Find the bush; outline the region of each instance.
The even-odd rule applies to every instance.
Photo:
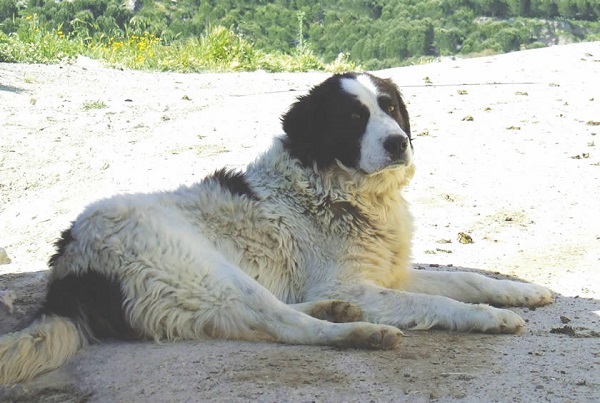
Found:
[[[452,28],[448,29],[439,28],[435,30],[435,41],[433,45],[437,51],[438,54],[443,55],[451,55],[456,53],[461,47],[462,40],[460,31],[456,28]]]
[[[497,50],[504,52],[508,52],[518,50],[520,49],[521,43],[519,32],[516,28],[504,28],[494,35],[493,39],[496,45]]]
[[[594,40],[600,35],[600,6],[589,0],[522,1],[518,0],[380,0],[359,1],[351,0],[327,1],[305,0],[299,2],[265,1],[254,2],[207,0],[137,0],[135,13],[123,6],[124,0],[0,0],[0,29],[7,34],[2,37],[3,57],[7,60],[51,60],[72,55],[71,47],[83,47],[81,51],[108,58],[111,62],[138,68],[219,69],[300,69],[342,68],[326,64],[323,59],[332,61],[342,54],[351,54],[339,60],[343,66],[351,60],[379,68],[405,64],[413,58],[427,56],[505,52],[559,40]],[[40,44],[24,37],[25,43],[17,43],[21,34],[31,35],[31,21],[21,17],[34,12],[40,26],[49,37],[39,36]],[[42,40],[52,38],[60,30],[73,44],[66,46],[59,40],[56,45]],[[165,48],[172,44],[189,56],[189,61]],[[143,51],[139,49],[151,38],[161,39]],[[60,54],[48,55],[54,45]],[[158,55],[165,55],[169,61],[157,61]],[[116,43],[121,43],[124,49],[113,49]],[[559,18],[553,20],[531,18]]]
[[[48,63],[52,63],[76,57],[83,49],[80,43],[71,40],[65,35],[60,27],[53,30],[48,30],[44,24],[41,24],[37,16],[34,15],[26,17],[24,23],[21,23],[17,32],[9,35],[2,34],[0,38],[0,62]]]

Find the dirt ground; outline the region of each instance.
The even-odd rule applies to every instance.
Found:
[[[409,332],[398,349],[380,352],[228,341],[190,342],[167,344],[109,342],[84,349],[68,365],[24,385],[0,388],[0,401],[91,401],[95,402],[212,401],[452,401],[571,402],[600,401],[600,42],[555,47],[467,60],[444,59],[438,63],[386,70],[378,75],[393,78],[403,90],[411,115],[418,172],[407,193],[418,225],[413,251],[415,265],[428,269],[472,270],[495,276],[508,276],[550,287],[556,294],[555,304],[534,310],[514,309],[528,321],[521,335],[461,334],[437,331]],[[221,166],[242,167],[270,144],[272,136],[280,133],[279,117],[296,97],[327,76],[320,73],[298,74],[173,74],[108,69],[91,60],[81,59],[74,63],[55,66],[0,64],[0,246],[7,252],[0,269],[0,334],[24,326],[44,296],[46,260],[53,252],[52,243],[89,202],[115,193],[168,189],[192,183]],[[474,243],[459,243],[459,233],[468,233]]]

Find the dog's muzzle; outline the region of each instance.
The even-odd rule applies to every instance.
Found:
[[[410,146],[410,141],[407,136],[397,135],[390,136],[384,141],[383,146],[387,152],[393,164],[399,164],[406,163],[410,160],[410,156],[408,154],[408,150]]]

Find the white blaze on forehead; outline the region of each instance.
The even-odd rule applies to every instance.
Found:
[[[379,92],[369,76],[360,74],[355,78],[341,78],[341,85],[343,90],[348,93],[356,96],[359,101],[369,108],[370,111],[372,112],[378,108],[377,99]]]

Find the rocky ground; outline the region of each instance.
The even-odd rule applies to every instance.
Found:
[[[414,244],[414,265],[428,269],[473,270],[493,276],[508,276],[550,287],[556,294],[555,304],[534,310],[514,309],[528,321],[521,335],[458,334],[438,331],[408,332],[399,349],[381,352],[344,350],[320,347],[222,341],[164,344],[111,342],[84,349],[66,366],[24,385],[0,388],[0,400],[17,401],[368,401],[600,401],[600,136],[600,42],[561,46],[468,60],[443,60],[439,63],[386,70],[377,74],[394,79],[401,87],[411,113],[418,172],[406,195],[412,204],[418,228]],[[0,255],[0,334],[24,326],[44,296],[46,260],[53,252],[52,242],[87,203],[115,193],[167,189],[194,182],[221,166],[240,168],[268,146],[273,135],[280,134],[279,117],[296,97],[326,77],[325,73],[295,74],[180,74],[112,70],[84,58],[74,63],[55,66],[0,64],[0,244],[7,256]],[[468,233],[474,243],[459,243],[459,233]]]

